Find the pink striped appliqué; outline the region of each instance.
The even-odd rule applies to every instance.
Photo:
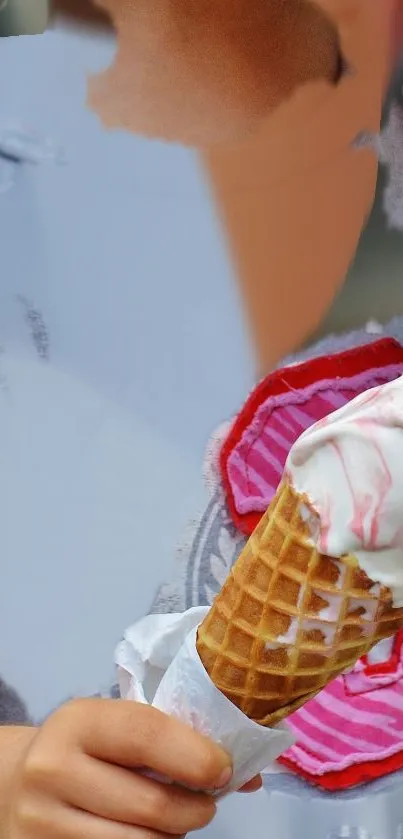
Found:
[[[369,675],[371,667],[367,669],[367,679],[373,681],[373,689],[369,690],[367,685],[362,693],[349,693],[348,675],[337,678],[316,697],[288,718],[287,722],[296,739],[296,743],[283,756],[304,772],[317,776],[336,771],[340,772],[355,764],[384,760],[403,750],[403,680],[402,676],[403,656],[403,636],[400,632],[399,655],[394,672],[389,671],[387,685],[382,674]],[[362,664],[356,667],[362,671]]]
[[[290,448],[303,431],[330,413],[341,407],[361,393],[368,389],[395,379],[403,372],[403,365],[393,364],[385,367],[371,369],[352,377],[320,381],[300,390],[292,391],[268,398],[258,409],[253,419],[228,458],[228,475],[237,511],[241,515],[253,512],[264,512],[271,500],[278,486]]]

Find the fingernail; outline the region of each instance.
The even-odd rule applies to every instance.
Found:
[[[231,766],[227,766],[221,773],[218,780],[217,785],[218,789],[225,787],[229,784],[233,775],[233,770]]]

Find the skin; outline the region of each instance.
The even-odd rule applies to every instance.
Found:
[[[228,134],[241,132],[252,122],[276,107],[300,85],[316,79],[326,79],[331,83],[337,81],[340,71],[340,54],[337,34],[330,20],[312,0],[255,0],[252,14],[249,0],[231,0],[231,14],[228,14],[228,0],[147,0],[146,25],[142,0],[130,5],[132,19],[137,19],[138,44],[134,43],[132,33],[121,26],[122,9],[126,9],[127,0],[54,0],[54,12],[80,24],[107,30],[115,22],[118,26],[120,49],[129,48],[133,73],[136,65],[141,72],[144,59],[142,52],[151,32],[158,33],[159,55],[149,53],[147,60],[155,66],[156,78],[144,94],[165,101],[167,95],[164,86],[159,87],[160,61],[175,87],[177,79],[187,78],[186,98],[197,100],[200,95],[205,100],[203,122],[213,126],[209,131],[214,137],[214,127],[221,124],[224,113]],[[178,139],[187,142],[186,123],[196,118],[189,103],[179,115],[176,101],[172,107],[176,115]],[[137,94],[132,74],[133,107],[141,113],[142,102],[137,103]],[[167,125],[162,128],[163,136],[171,137],[170,114],[168,110]],[[134,129],[153,134],[153,126],[146,123]],[[131,49],[139,57],[136,64]]]
[[[180,836],[208,825],[215,815],[216,807],[213,797],[206,790],[218,789],[229,781],[232,771],[228,756],[215,744],[186,726],[151,707],[132,702],[93,699],[68,703],[52,715],[41,728],[7,727],[0,729],[0,839],[161,839],[165,837]],[[165,784],[139,774],[139,766],[170,779],[172,783]],[[261,778],[255,778],[244,790],[253,791],[261,787]]]
[[[109,16],[97,5],[89,0],[54,0],[52,7],[52,12],[53,16],[62,16],[80,25],[88,26],[99,29],[112,30],[112,25]]]

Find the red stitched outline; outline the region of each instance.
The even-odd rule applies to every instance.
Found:
[[[307,780],[325,790],[330,792],[347,790],[355,786],[373,781],[379,778],[397,771],[403,768],[403,749],[394,755],[377,761],[370,761],[359,764],[355,764],[340,772],[334,771],[318,776],[312,775],[288,758],[282,756],[278,760],[278,762]]]
[[[368,655],[363,656],[361,660],[365,666],[364,674],[369,677],[379,675],[386,675],[396,671],[400,661],[403,642],[403,630],[400,630],[395,637],[390,657],[387,661],[376,664],[368,664]]]
[[[251,423],[260,405],[270,397],[277,396],[290,390],[301,389],[324,379],[342,377],[347,378],[364,372],[374,367],[384,367],[394,363],[398,364],[403,362],[403,347],[394,338],[384,338],[377,341],[329,356],[323,356],[309,360],[297,365],[277,370],[263,379],[250,395],[234,422],[220,452],[219,461],[221,477],[231,518],[236,527],[247,536],[251,534],[259,522],[262,514],[253,512],[240,515],[236,508],[227,466],[229,457],[244,432]]]

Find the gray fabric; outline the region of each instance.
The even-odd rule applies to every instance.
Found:
[[[193,606],[210,604],[224,581],[232,564],[240,553],[245,541],[233,525],[227,510],[221,488],[217,486],[214,495],[201,515],[190,524],[179,548],[177,557],[178,567],[176,578],[172,581],[161,586],[151,606],[150,612],[166,613],[174,611],[182,611]],[[286,364],[340,351],[367,343],[380,338],[379,334],[370,334],[364,328],[344,335],[328,337],[295,355],[284,360]],[[382,335],[392,337],[403,343],[403,317],[392,320],[383,330]]]
[[[399,316],[394,318],[386,325],[380,326],[375,323],[366,327],[341,335],[331,335],[324,338],[319,341],[312,346],[307,347],[295,355],[290,355],[282,362],[281,366],[296,361],[302,361],[322,355],[330,354],[365,344],[383,337],[391,337],[403,344],[403,317]],[[374,328],[374,333],[367,330]],[[375,329],[379,326],[379,331]]]
[[[403,839],[403,773],[399,772],[362,787],[342,793],[324,793],[314,788],[298,778],[288,775],[265,776],[265,788],[269,795],[268,817],[275,828],[275,839]]]
[[[9,686],[5,681],[0,678],[0,724],[5,725],[21,725],[30,724],[31,721],[25,704],[14,689]]]
[[[180,565],[178,576],[174,582],[163,585],[158,592],[150,610],[155,613],[166,613],[174,611],[183,611],[196,605],[209,605],[218,592],[246,541],[239,533],[230,520],[221,491],[217,490],[202,516],[193,522],[189,534],[189,538],[185,538],[178,553]]]

